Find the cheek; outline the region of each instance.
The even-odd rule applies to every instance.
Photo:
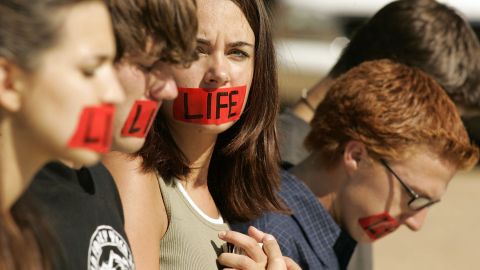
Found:
[[[122,128],[126,122],[129,114],[133,108],[136,101],[146,98],[145,94],[146,92],[146,77],[144,73],[131,67],[118,67],[117,70],[117,76],[125,94],[125,101],[121,103],[117,104],[116,108],[115,121],[115,130]],[[118,135],[116,130],[115,135]]]
[[[361,179],[363,180],[348,184],[349,187],[345,189],[341,195],[344,196],[343,200],[344,219],[343,221],[344,225],[354,238],[363,242],[367,240],[372,241],[384,236],[396,230],[398,226],[398,221],[393,217],[397,217],[400,211],[398,194],[395,194],[396,189],[389,184],[388,179],[385,179],[386,183],[378,181]]]
[[[126,96],[126,101],[130,101],[138,98],[145,94],[146,82],[145,75],[141,72],[132,68],[121,68],[117,70],[117,76]]]
[[[176,67],[172,69],[172,73],[175,81],[178,87],[195,88],[200,86],[205,75],[206,71],[203,67],[199,60],[191,65],[189,68],[180,68]]]
[[[244,63],[232,64],[231,75],[231,85],[233,86],[237,86],[246,85],[248,90],[250,87],[252,83],[254,70],[253,66],[253,62],[246,62]]]
[[[395,231],[399,226],[399,222],[395,219],[387,212],[377,214],[360,218],[358,221],[359,224],[364,231],[370,238],[373,241],[385,236]]]
[[[115,110],[113,105],[103,105],[99,106],[94,106],[83,109],[81,116],[74,134],[69,141],[68,146],[73,149],[81,149],[88,150],[100,153],[106,153],[110,148],[112,136],[112,124],[114,112]]]
[[[121,135],[125,137],[132,137],[145,138],[155,117],[157,110],[158,106],[158,102],[150,100],[137,100],[132,107],[124,124],[121,131]]]
[[[60,80],[52,81],[46,81],[42,80],[34,82],[34,87],[30,94],[27,95],[24,105],[25,110],[29,112],[33,118],[38,118],[37,121],[55,124],[58,125],[59,130],[65,129],[70,131],[79,118],[82,110],[85,106],[97,105],[98,99],[95,94],[95,91],[91,85],[79,82],[78,80],[70,80],[64,77]]]
[[[85,107],[95,106],[99,105],[99,94],[93,80],[86,80],[77,72],[72,71],[68,72],[59,72],[62,70],[57,69],[58,72],[49,72],[39,75],[31,83],[32,88],[26,96],[23,105],[26,119],[41,137],[46,140],[57,140],[52,144],[59,144],[66,146],[68,140],[74,133],[80,119],[82,112]],[[57,78],[55,81],[50,78]]]
[[[384,191],[379,190],[365,182],[357,181],[344,186],[346,187],[339,194],[339,198],[338,200],[342,202],[342,210],[344,213],[344,218],[343,222],[345,226],[349,227],[349,229],[358,228],[358,219],[362,217],[373,215],[385,211],[386,200],[385,198]]]

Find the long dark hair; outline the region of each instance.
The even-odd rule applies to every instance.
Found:
[[[62,9],[78,3],[92,0],[1,0],[0,5],[0,57],[14,64],[26,72],[34,72],[38,66],[40,57],[45,50],[54,46],[60,38],[61,21],[52,19]],[[43,225],[42,218],[34,208],[34,204],[28,199],[21,199],[8,211],[0,214],[0,269],[14,269],[18,270],[37,269],[42,270],[52,268],[54,254],[51,240],[47,227]],[[0,117],[3,117],[3,112],[0,112]]]
[[[0,217],[0,269],[30,270],[33,269],[56,269],[64,263],[60,250],[58,250],[58,244],[48,229],[47,222],[40,213],[36,206],[33,196],[21,196],[18,201],[14,204],[10,212],[4,213]]]
[[[210,164],[208,186],[217,206],[225,219],[230,222],[244,221],[256,218],[264,211],[284,210],[276,195],[279,180],[278,165],[279,160],[276,136],[276,119],[279,104],[275,52],[271,34],[270,20],[264,4],[262,0],[232,0],[243,12],[255,34],[255,53],[254,72],[249,97],[242,116],[232,127],[218,136]],[[190,172],[189,163],[173,139],[163,116],[159,114],[143,148],[138,153],[144,160],[143,166],[145,171],[152,171],[157,170],[165,181],[169,181],[174,177],[179,178],[186,175]]]

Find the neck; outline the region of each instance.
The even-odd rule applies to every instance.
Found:
[[[337,224],[341,224],[340,218],[341,214],[339,194],[342,187],[346,180],[346,176],[340,168],[327,168],[324,166],[318,166],[323,163],[317,154],[313,153],[312,154],[296,166],[292,168],[291,173],[307,185],[307,187],[311,190],[328,213],[333,217]]]
[[[47,155],[38,149],[38,145],[34,145],[31,135],[19,131],[13,128],[13,122],[9,117],[0,121],[0,198],[0,204],[2,213],[8,211],[19,197],[31,180],[36,172],[40,169],[43,164],[48,161]]]
[[[187,159],[191,170],[190,174],[186,176],[183,180],[186,186],[207,186],[208,170],[218,134],[206,132],[204,129],[196,129],[183,125],[170,128],[173,137],[178,146]]]

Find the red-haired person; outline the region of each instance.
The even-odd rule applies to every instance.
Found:
[[[420,69],[434,78],[447,92],[454,101],[472,138],[480,142],[480,80],[478,75],[480,71],[480,45],[476,35],[466,18],[457,10],[445,4],[432,0],[398,0],[387,4],[378,11],[363,25],[354,33],[338,60],[326,76],[320,80],[292,107],[285,110],[278,119],[279,141],[279,147],[284,167],[295,165],[308,156],[309,152],[303,147],[303,142],[310,129],[309,123],[313,116],[315,109],[328,91],[334,79],[363,62],[381,59],[390,59],[396,62]],[[357,245],[356,255],[349,266],[350,270],[356,269],[364,270],[373,268],[371,245]]]
[[[304,269],[345,269],[357,242],[368,243],[395,231],[400,225],[405,225],[414,232],[420,230],[430,207],[440,202],[450,181],[457,171],[471,168],[477,161],[479,154],[477,147],[472,145],[455,106],[440,85],[422,71],[386,60],[380,60],[363,63],[347,72],[336,80],[316,110],[311,125],[312,129],[304,142],[312,154],[288,171],[283,171],[280,196],[292,211],[292,215],[269,213],[250,223],[276,237],[285,255],[291,257]]]

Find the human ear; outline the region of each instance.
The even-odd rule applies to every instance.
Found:
[[[19,73],[17,67],[11,62],[4,58],[0,57],[0,107],[4,110],[10,112],[15,112],[19,110],[21,106],[21,97],[20,93],[23,87],[23,84],[17,73]]]
[[[352,173],[358,170],[360,166],[360,164],[366,161],[368,157],[368,153],[364,144],[360,142],[356,141],[350,141],[346,143],[343,155],[343,162],[348,172]]]

